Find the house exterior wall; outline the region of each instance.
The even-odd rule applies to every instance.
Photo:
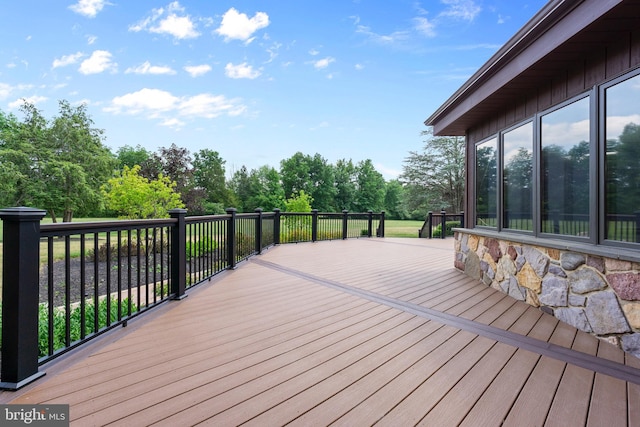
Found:
[[[573,65],[555,70],[534,90],[514,96],[515,102],[495,110],[496,114],[486,118],[467,131],[467,145],[466,156],[467,172],[465,210],[469,219],[467,229],[457,231],[455,243],[455,267],[485,284],[537,307],[582,330],[614,344],[640,358],[640,250],[602,246],[598,244],[573,245],[558,238],[554,240],[536,237],[524,237],[520,234],[490,230],[474,229],[475,205],[474,184],[475,145],[514,125],[532,118],[538,113],[585,93],[602,84],[640,67],[640,30],[628,32],[627,37],[608,42],[596,43],[589,56],[575,60]]]

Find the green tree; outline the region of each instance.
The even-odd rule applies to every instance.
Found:
[[[113,172],[115,161],[109,149],[103,145],[103,130],[94,128],[85,104],[73,108],[67,101],[59,101],[59,115],[49,122],[34,105],[26,102],[22,105],[21,110],[25,116],[22,122],[11,124],[9,132],[5,124],[2,159],[4,164],[3,171],[9,170],[16,174],[16,179],[13,183],[12,204],[27,204],[45,209],[55,223],[58,215],[62,213],[64,221],[71,221],[75,212],[83,214],[93,213],[102,208],[103,202],[100,189]]]
[[[249,176],[249,172],[244,164],[239,170],[235,171],[229,183],[229,187],[236,201],[235,206],[240,212],[249,212],[251,193],[251,182]]]
[[[300,152],[296,152],[293,156],[280,162],[280,173],[285,197],[290,198],[296,193],[302,190],[310,194],[310,176],[309,157]]]
[[[153,153],[138,145],[134,147],[126,145],[117,149],[116,155],[118,163],[118,169],[122,169],[127,165],[130,169],[137,165],[142,166],[147,164],[153,155]],[[157,173],[151,176],[157,176]]]
[[[335,198],[335,208],[340,211],[345,210],[352,211],[354,206],[356,191],[357,193],[356,180],[356,168],[351,159],[348,160],[342,159],[337,161],[334,167],[334,176],[336,193]]]
[[[285,212],[299,212],[304,213],[311,212],[312,208],[312,204],[313,200],[311,196],[307,194],[304,190],[301,190],[285,201]]]
[[[465,169],[465,139],[461,137],[433,137],[431,129],[421,133],[427,137],[423,148],[421,152],[411,151],[404,162],[403,169],[400,179],[406,186],[408,205],[409,210],[413,212],[412,216],[424,218],[429,210],[434,211],[444,208],[451,212],[458,212],[463,211]]]
[[[203,149],[198,152],[194,153],[193,166],[193,177],[195,187],[204,190],[205,206],[219,205],[223,207],[229,207],[231,200],[229,191],[226,185],[224,161],[220,156],[218,152],[208,149]]]
[[[276,208],[282,209],[284,205],[284,191],[280,179],[280,175],[275,168],[265,165],[256,170],[252,170],[249,175],[249,185],[250,195],[248,200],[247,207],[253,210],[260,208],[266,211],[271,211]]]
[[[0,110],[0,207],[16,206],[21,204],[19,192],[21,182],[26,181],[30,162],[28,156],[27,147],[17,143],[16,134],[20,125],[16,117],[12,115],[7,115]]]
[[[387,181],[385,188],[384,209],[389,219],[405,219],[410,218],[406,208],[405,199],[405,193],[403,185],[398,179]]]
[[[108,180],[107,184],[102,187],[108,208],[118,214],[121,218],[132,219],[147,219],[168,217],[168,210],[175,208],[181,208],[185,207],[180,199],[180,195],[175,191],[176,183],[161,174],[154,180],[150,180],[140,175],[140,165],[130,168],[126,165],[118,175]]]
[[[356,167],[356,179],[357,191],[354,204],[354,210],[360,212],[364,212],[371,210],[378,212],[384,209],[385,183],[384,177],[375,168],[371,160],[367,159],[358,163]]]
[[[300,191],[305,191],[305,193],[311,196],[314,201],[314,207],[320,211],[331,211],[335,210],[335,200],[336,192],[333,166],[326,161],[321,155],[315,154],[313,157],[297,152],[290,158],[281,161],[280,173],[284,190],[285,197],[290,198]]]

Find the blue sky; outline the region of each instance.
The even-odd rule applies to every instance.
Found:
[[[64,98],[73,104],[85,102],[97,128],[106,130],[105,144],[114,150],[125,145],[140,145],[151,151],[174,144],[195,152],[205,148],[218,151],[225,161],[228,175],[241,167],[278,166],[280,161],[299,151],[311,155],[319,153],[333,164],[337,159],[370,160],[387,179],[396,178],[409,151],[422,148],[423,121],[547,2],[543,0],[312,0],[236,1],[216,0],[146,1],[86,0],[25,0],[4,2],[0,10],[0,110],[18,115],[22,98],[34,103],[49,119],[57,113],[58,101]]]

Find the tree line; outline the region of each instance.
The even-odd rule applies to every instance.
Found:
[[[258,208],[268,211],[295,206],[290,200],[301,197],[313,208],[323,212],[349,211],[360,212],[385,210],[389,218],[406,219],[423,219],[427,211],[445,208],[455,211],[461,203],[460,188],[451,189],[447,183],[456,180],[463,184],[463,154],[449,161],[462,160],[458,170],[443,160],[442,149],[450,145],[458,140],[427,137],[423,151],[409,153],[400,178],[387,181],[369,159],[355,162],[351,159],[341,159],[333,164],[319,154],[310,155],[299,152],[280,162],[279,168],[266,165],[251,170],[244,166],[227,174],[226,163],[217,151],[205,148],[193,153],[186,148],[173,144],[153,152],[139,146],[123,146],[113,152],[105,144],[105,131],[95,128],[86,105],[73,106],[65,100],[59,102],[59,115],[47,120],[34,105],[25,101],[21,108],[23,119],[0,111],[0,207],[31,206],[44,209],[53,220],[71,221],[73,217],[119,216],[129,218],[149,218],[166,216],[169,208],[185,207],[191,215],[224,213],[226,207],[235,207],[241,212],[251,212]]]

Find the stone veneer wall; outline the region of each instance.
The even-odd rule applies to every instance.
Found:
[[[583,331],[591,333],[617,346],[630,353],[640,357],[640,263],[621,260],[511,242],[457,231],[455,237],[455,267],[482,282],[515,298],[528,303]]]

